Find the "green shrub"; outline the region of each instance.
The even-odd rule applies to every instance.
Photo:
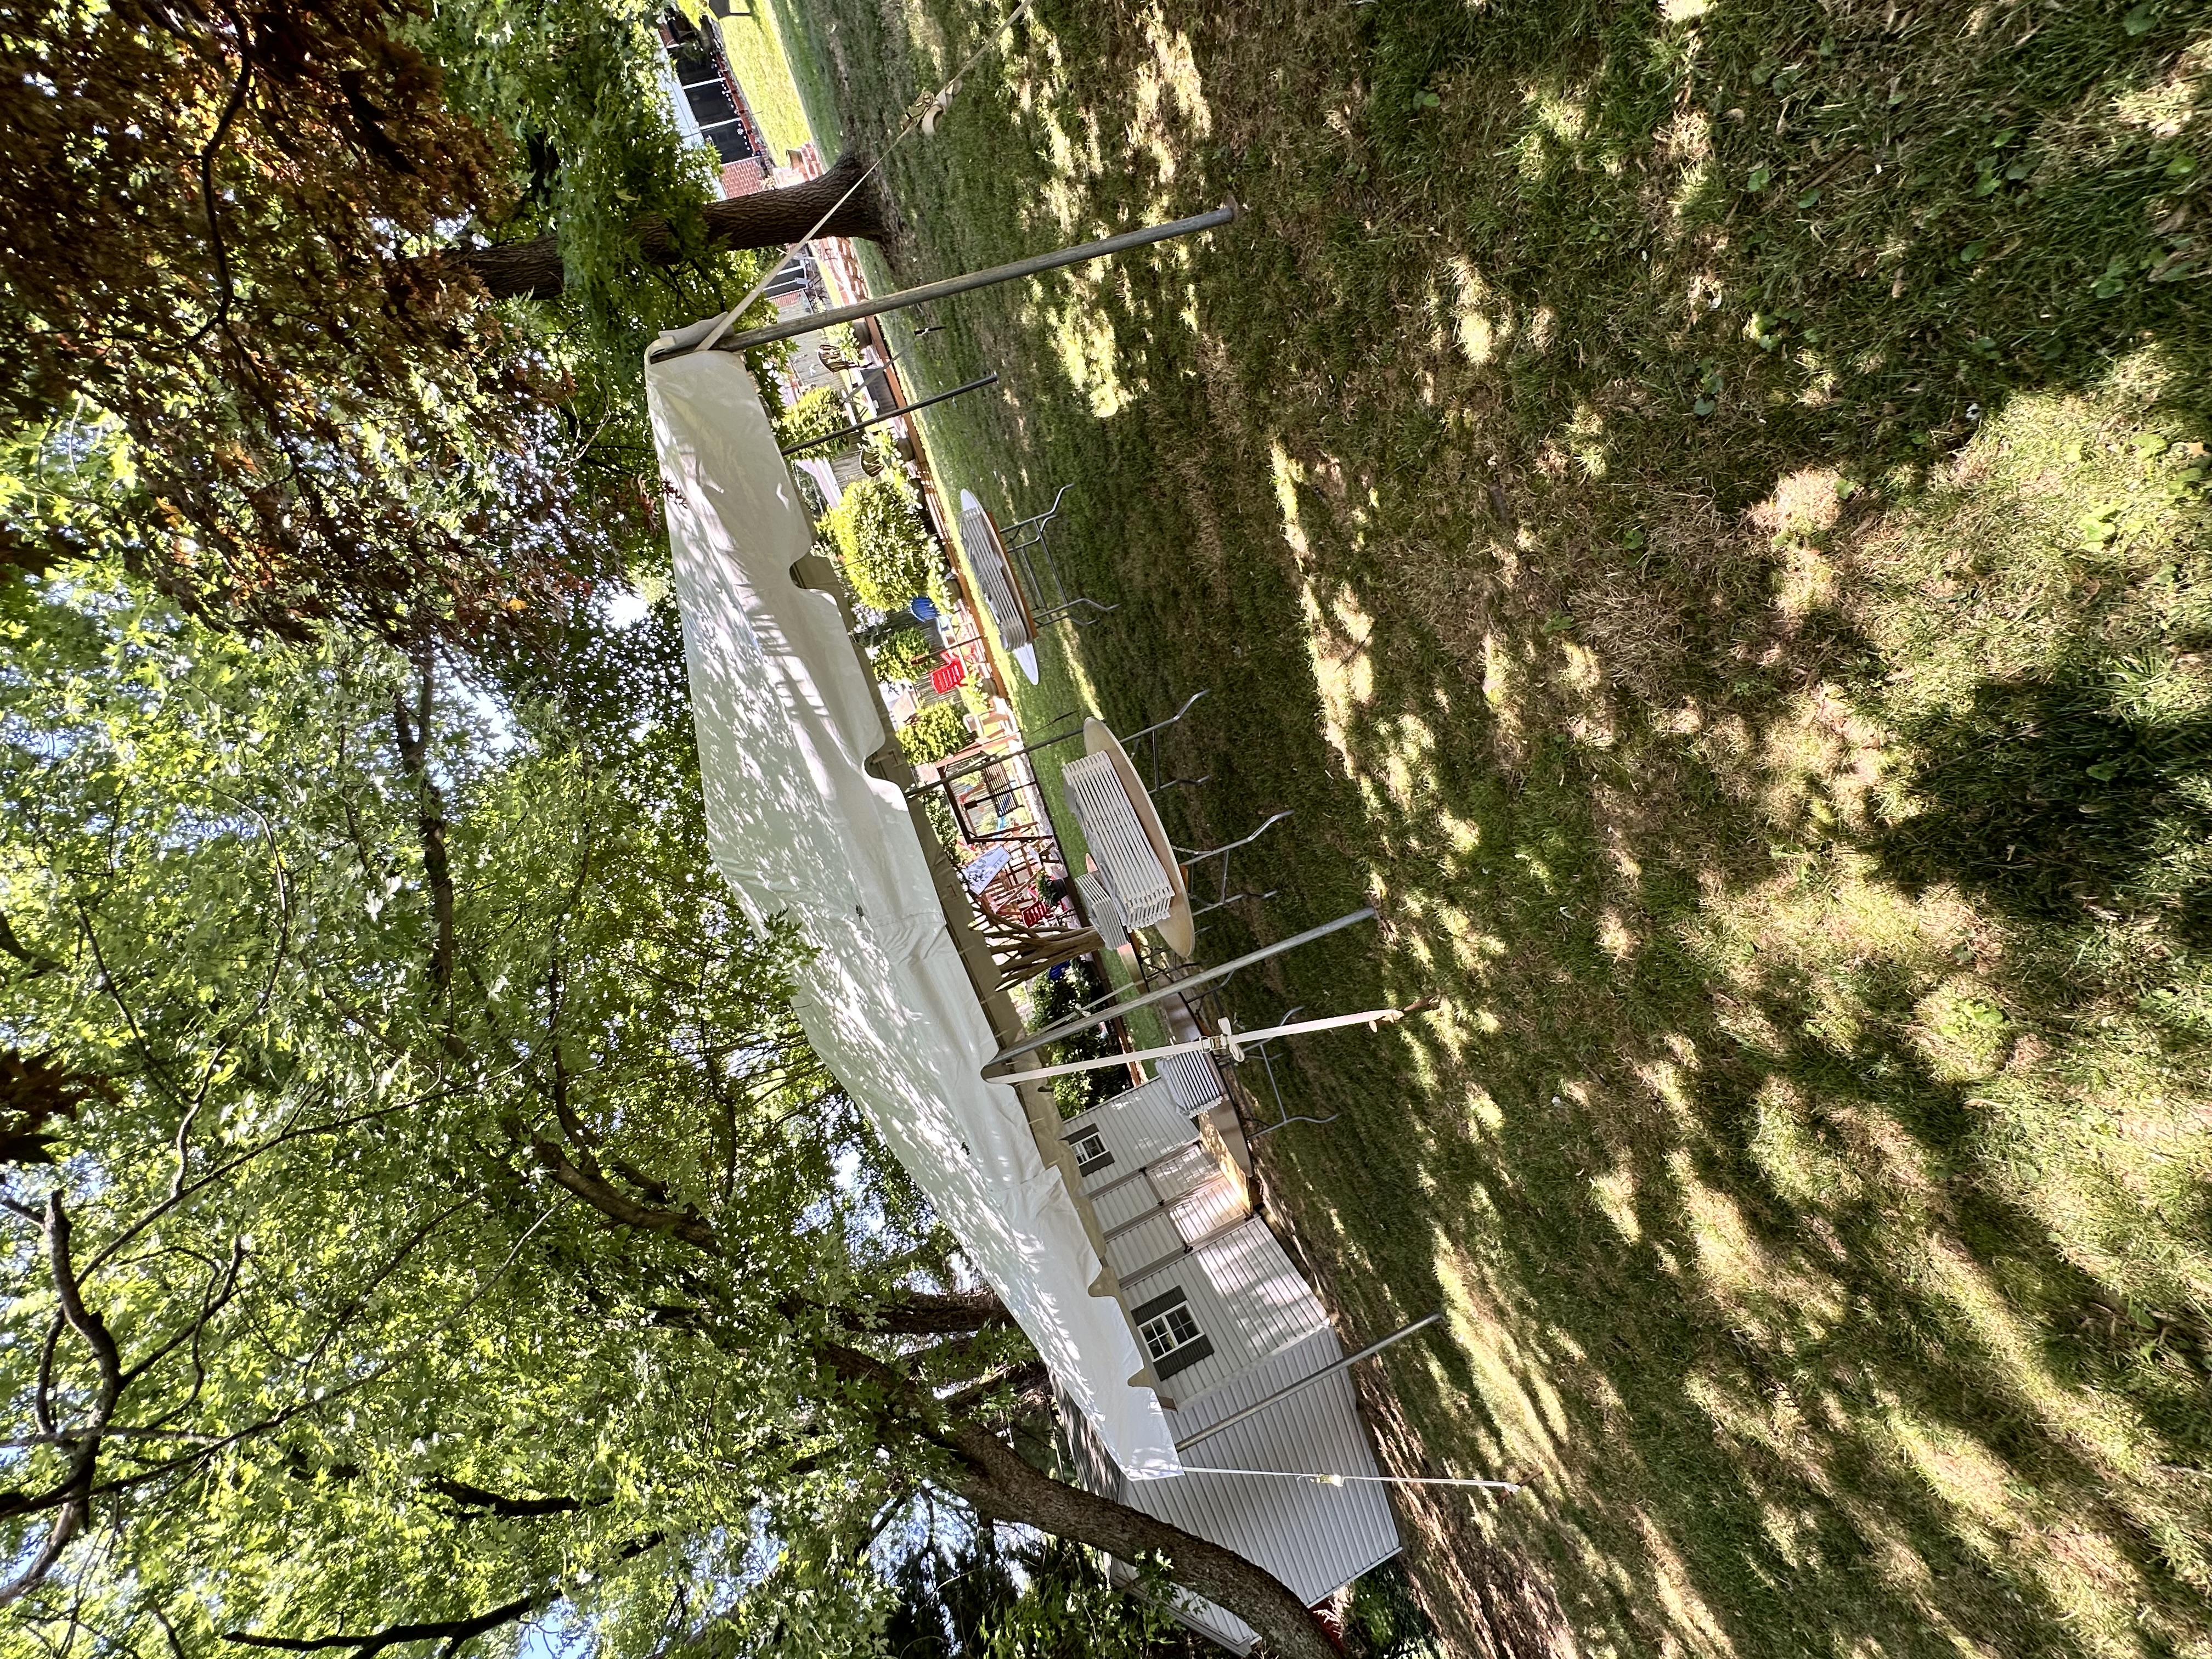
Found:
[[[1049,1028],[1075,1016],[1085,1003],[1103,995],[1108,987],[1099,969],[1087,958],[1067,964],[1057,977],[1047,977],[1034,986],[1029,1029],[1034,1031]],[[1132,1086],[1126,1069],[1118,1067],[1063,1074],[1051,1080],[1056,1108],[1064,1119],[1075,1116]],[[1076,1033],[1044,1051],[1045,1063],[1053,1064],[1104,1057],[1121,1052],[1103,1024]]]
[[[878,643],[871,653],[871,663],[876,678],[884,681],[913,681],[926,678],[942,657],[942,651],[928,631],[921,628],[900,629]]]
[[[956,865],[963,864],[969,855],[960,835],[952,809],[940,792],[933,791],[921,799],[924,814],[937,841]]]
[[[957,586],[951,572],[941,562],[933,567],[927,589],[927,592],[942,617],[951,617],[961,604]]]
[[[796,403],[778,411],[772,420],[780,446],[787,449],[819,439],[851,424],[850,414],[841,398],[829,386],[818,386],[802,394]]]
[[[918,765],[935,762],[969,746],[974,740],[957,709],[950,703],[937,703],[923,708],[898,731],[898,742],[909,762]]]
[[[842,501],[822,520],[823,532],[839,554],[855,594],[865,604],[884,612],[897,610],[927,588],[938,562],[935,547],[916,503],[904,481],[889,474],[860,480],[845,490]]]

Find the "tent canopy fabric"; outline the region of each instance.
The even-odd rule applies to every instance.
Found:
[[[1089,1292],[1102,1267],[1058,1171],[1046,1164],[1014,1090],[980,1077],[999,1045],[954,945],[903,794],[864,766],[887,739],[880,707],[832,596],[799,586],[791,568],[811,550],[812,537],[750,375],[737,354],[704,350],[647,365],[648,403],[664,483],[712,854],[721,873],[756,924],[782,916],[796,925],[812,952],[796,976],[795,1010],[817,1053],[930,1199],[1116,1462],[1137,1480],[1180,1473],[1164,1414],[1152,1389],[1129,1382],[1146,1364],[1116,1302]]]

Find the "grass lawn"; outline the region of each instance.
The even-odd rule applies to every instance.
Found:
[[[1053,645],[1030,717],[1086,700],[1126,731],[1210,686],[1175,756],[1213,781],[1170,808],[1194,838],[1296,809],[1248,867],[1275,890],[1204,942],[1214,959],[1373,901],[1384,920],[1241,987],[1249,1018],[1437,994],[1442,1011],[1389,1034],[1309,1039],[1289,1079],[1298,1109],[1339,1118],[1268,1139],[1274,1184],[1356,1336],[1442,1306],[1450,1321],[1376,1368],[1385,1455],[1404,1469],[1525,1479],[1528,1497],[1408,1502],[1413,1577],[1455,1652],[1880,1656],[2212,1653],[2212,586],[2203,444],[2212,433],[2207,13],[2174,0],[1964,4],[1218,0],[1205,9],[1045,0],[887,171],[904,227],[895,276],[920,281],[1239,198],[1249,218],[1214,237],[939,306],[909,359],[933,390],[996,368],[1006,395],[933,410],[929,437],[945,483],[1027,513],[1073,482],[1058,548],[1111,617]],[[1003,9],[964,0],[775,0],[816,130],[876,146]]]

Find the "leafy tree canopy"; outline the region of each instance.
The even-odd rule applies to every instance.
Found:
[[[577,627],[501,685],[476,681],[434,655],[338,637],[276,650],[193,623],[112,568],[80,567],[5,623],[11,672],[0,678],[0,890],[9,1059],[0,1068],[0,1385],[11,1450],[0,1493],[0,1659],[64,1652],[80,1631],[104,1649],[238,1659],[255,1650],[453,1656],[472,1640],[511,1645],[529,1620],[585,1631],[605,1655],[873,1652],[899,1599],[868,1542],[924,1495],[1138,1558],[1162,1551],[1183,1582],[1315,1643],[1302,1608],[1249,1563],[1047,1475],[1042,1370],[991,1297],[967,1287],[949,1240],[803,1042],[785,997],[796,945],[746,926],[714,878],[704,841],[675,623],[665,608],[623,635]]]
[[[14,227],[0,263],[0,559],[20,569],[113,550],[188,609],[295,637],[340,621],[400,641],[431,635],[478,639],[538,622],[568,592],[640,557],[656,532],[635,396],[641,348],[659,328],[733,304],[757,269],[752,257],[643,270],[630,226],[650,211],[682,245],[701,246],[707,153],[685,150],[661,109],[645,10],[617,1],[325,0],[221,9],[134,0],[100,7],[37,0],[0,22],[0,118],[10,132],[0,173]],[[560,298],[538,308],[492,308],[453,247],[557,226],[569,275]]]
[[[614,751],[532,710],[504,731],[470,709],[447,672],[350,643],[273,654],[208,633],[118,584],[72,591],[15,641],[20,671],[0,696],[5,911],[23,955],[9,983],[9,1036],[100,1084],[62,1127],[59,1164],[7,1171],[9,1314],[0,1379],[30,1438],[0,1505],[0,1556],[35,1565],[87,1537],[28,1596],[33,1624],[91,1598],[115,1630],[164,1618],[199,1651],[228,1632],[312,1634],[473,1617],[522,1600],[605,1620],[614,1651],[649,1645],[675,1577],[839,1595],[848,1637],[874,1616],[800,1540],[831,1536],[856,1496],[834,1407],[811,1389],[785,1298],[833,1307],[945,1273],[943,1243],[804,1046],[782,999],[787,946],[742,926],[705,861],[684,730],[671,723]],[[869,1164],[867,1224],[837,1196],[829,1163],[842,1145]],[[773,1570],[759,1555],[763,1525],[787,1547]]]

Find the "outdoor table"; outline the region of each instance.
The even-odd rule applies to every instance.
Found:
[[[1033,641],[1037,629],[994,522],[973,492],[963,490],[961,496],[962,540],[981,591],[981,597],[1005,646],[1032,684],[1039,683],[1040,671]]]
[[[1119,740],[1103,723],[1092,718],[1085,724],[1085,757],[1062,769],[1066,799],[1100,866],[1099,872],[1127,927],[1152,927],[1176,956],[1188,958],[1196,948],[1194,921],[1182,871],[1148,792]]]

